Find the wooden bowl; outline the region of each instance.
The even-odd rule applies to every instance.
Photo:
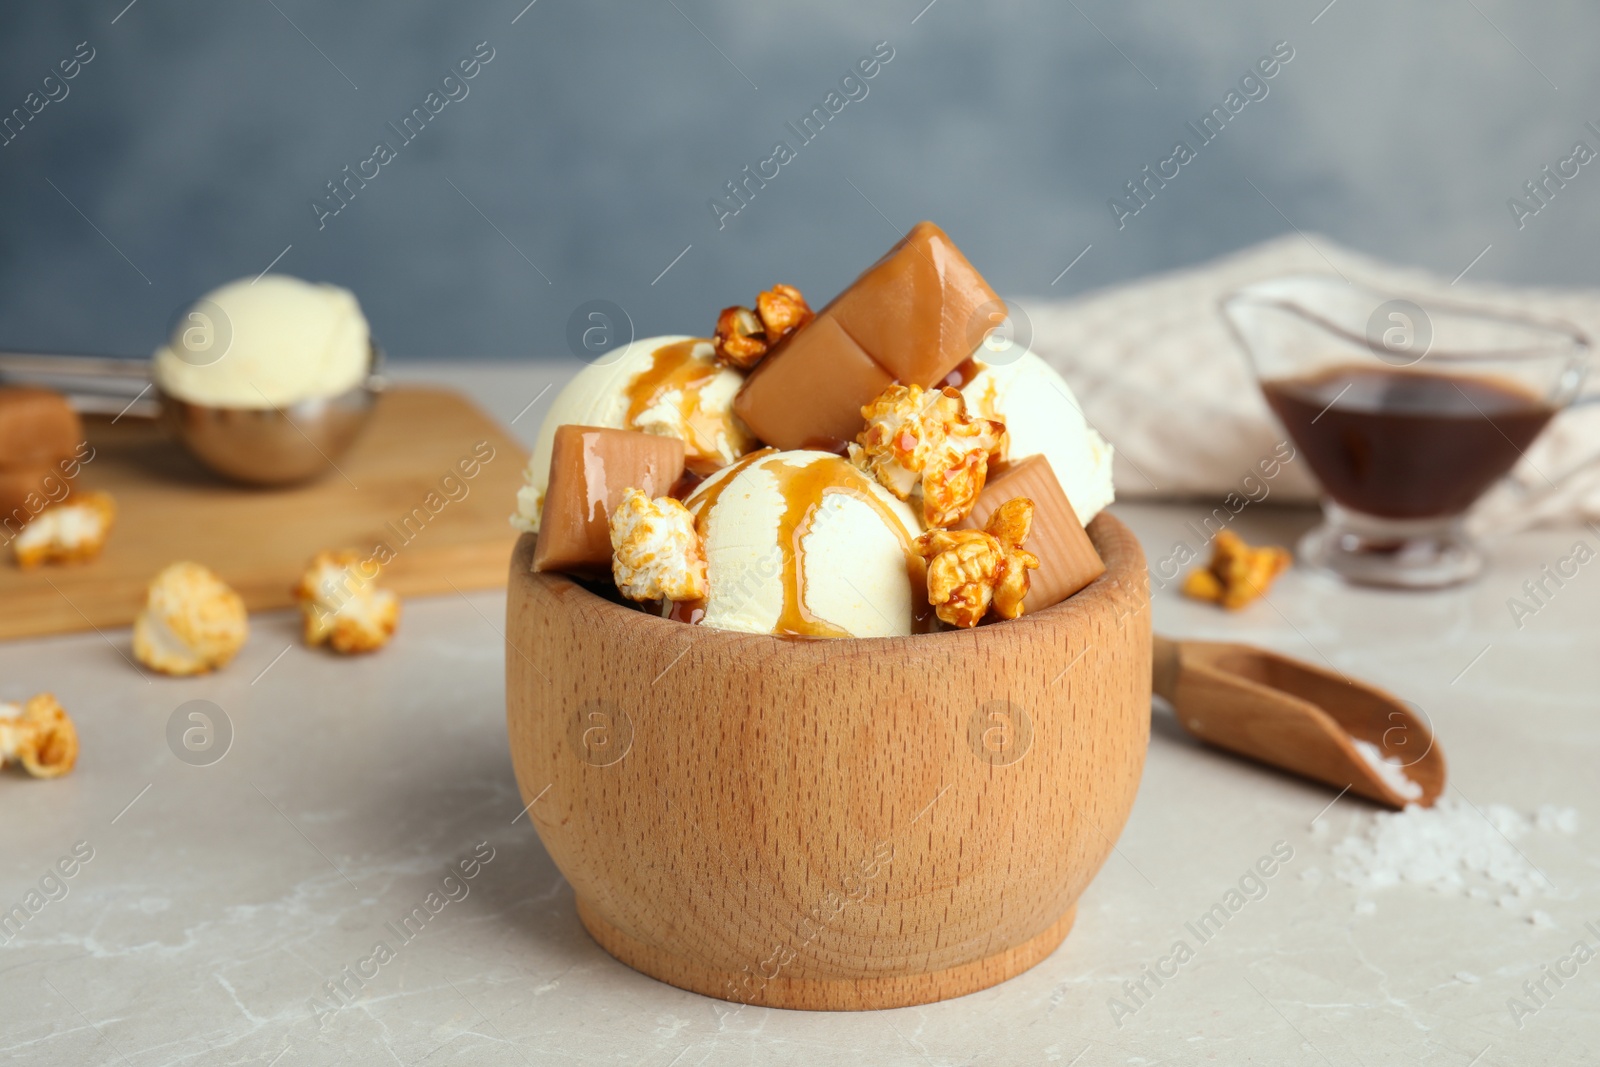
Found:
[[[1070,931],[1078,897],[1108,856],[1134,801],[1149,736],[1151,641],[1144,554],[1126,526],[1104,514],[1089,526],[1108,573],[1065,603],[1005,624],[914,637],[807,641],[721,631],[658,618],[607,601],[562,576],[529,571],[534,538],[524,535],[513,556],[508,594],[507,704],[510,745],[519,786],[541,840],[575,891],[579,916],[597,942],[620,961],[659,980],[709,996],[772,1007],[836,1010],[898,1007],[964,995],[1010,978],[1045,958]]]

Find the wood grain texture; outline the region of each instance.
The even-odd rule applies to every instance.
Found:
[[[96,452],[75,485],[111,492],[119,505],[116,525],[103,556],[89,564],[21,571],[8,556],[0,564],[0,639],[128,625],[143,604],[146,584],[162,566],[185,558],[209,565],[242,596],[251,611],[285,607],[293,602],[290,591],[315,551],[348,547],[371,553],[382,543],[395,555],[384,571],[383,584],[405,597],[499,586],[505,579],[504,562],[518,535],[508,524],[527,454],[498,425],[461,395],[437,389],[394,387],[380,398],[370,424],[331,474],[315,483],[283,489],[245,488],[221,481],[198,466],[151,421],[87,419],[84,432]],[[457,464],[472,458],[481,441],[493,454],[473,479],[464,478]]]
[[[1079,595],[1040,613],[975,630],[898,638],[801,641],[691,627],[611,603],[561,576],[529,572],[533,538],[523,537],[512,559],[508,598],[507,711],[511,753],[531,822],[578,897],[579,916],[599,943],[623,962],[665,982],[723,999],[793,1009],[880,1009],[960,996],[1011,977],[1049,954],[1070,929],[1076,900],[1108,855],[1134,801],[1148,740],[1151,665],[1144,557],[1132,533],[1107,514],[1089,528],[1109,570]]]
[[[1431,807],[1446,786],[1447,770],[1443,753],[1429,725],[1407,704],[1385,691],[1313,665],[1261,649],[1226,642],[1174,641],[1154,638],[1154,690],[1172,702],[1178,723],[1190,734],[1207,743],[1397,809],[1413,803]],[[1375,744],[1384,756],[1402,762],[1405,775],[1422,788],[1419,799],[1406,799],[1379,778],[1352,745],[1352,737]]]

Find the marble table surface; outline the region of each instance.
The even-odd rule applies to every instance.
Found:
[[[1600,534],[1576,528],[1518,534],[1498,544],[1492,570],[1473,586],[1424,596],[1353,590],[1295,571],[1282,578],[1269,603],[1232,615],[1156,590],[1153,621],[1164,634],[1247,641],[1323,663],[1386,687],[1423,709],[1449,755],[1453,795],[1474,806],[1578,808],[1577,834],[1531,833],[1516,845],[1548,887],[1509,906],[1407,886],[1361,891],[1335,878],[1334,844],[1373,822],[1371,806],[1198,746],[1157,710],[1139,800],[1111,858],[1081,900],[1076,928],[1058,951],[1018,978],[952,1002],[881,1012],[832,1014],[741,1009],[644,978],[604,954],[577,923],[572,893],[525,818],[506,752],[501,592],[413,600],[389,650],[349,662],[305,651],[288,612],[254,616],[250,642],[230,669],[199,680],[149,679],[131,666],[127,631],[0,643],[0,700],[52,689],[79,722],[84,752],[76,772],[54,783],[0,773],[0,908],[40,904],[15,933],[0,932],[0,1059],[27,1064],[632,1064],[663,1067],[733,1064],[1424,1064],[1454,1067],[1600,1061],[1600,962],[1548,989],[1537,1012],[1513,1014],[1511,1000],[1600,928],[1600,564],[1588,564],[1532,614],[1515,619],[1507,602],[1581,541],[1600,548]],[[396,376],[451,381],[529,439],[566,368],[530,362],[515,366],[400,366]],[[1293,851],[1265,888],[1168,980],[1135,1000],[1125,990],[1275,846]],[[1186,541],[1211,504],[1117,505],[1155,561]],[[208,701],[230,742],[221,758],[180,758],[168,724],[188,701]],[[1234,524],[1247,538],[1292,543],[1315,515],[1267,503],[1245,508]],[[398,946],[346,1004],[328,999],[325,984],[369,958],[377,940]],[[430,895],[441,905],[407,941],[390,931]]]

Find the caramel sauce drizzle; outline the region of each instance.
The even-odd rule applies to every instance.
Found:
[[[775,449],[764,448],[747,454],[719,472],[723,475],[714,484],[697,488],[685,504],[695,518],[697,531],[703,542],[708,534],[709,517],[723,491],[743,470],[758,461],[773,454]],[[671,603],[666,617],[674,620],[691,624],[699,624],[705,616],[706,602],[702,599]]]
[[[787,548],[783,563],[783,606],[774,631],[785,636],[813,638],[851,637],[851,633],[811,613],[804,600],[806,562],[803,541],[811,529],[826,494],[843,493],[870,506],[898,538],[912,582],[914,617],[918,601],[927,599],[922,561],[912,549],[912,538],[899,517],[872,492],[866,475],[845,461],[830,462],[819,460],[797,467],[780,460],[767,461],[762,468],[773,474],[786,505],[778,527],[778,544]]]
[[[784,549],[782,573],[783,603],[774,633],[797,638],[841,638],[853,636],[847,631],[811,613],[804,600],[806,555],[803,546],[826,495],[841,492],[872,507],[900,542],[913,594],[913,633],[929,632],[937,627],[936,616],[927,601],[925,562],[912,550],[912,536],[898,515],[873,493],[868,476],[844,460],[830,462],[818,459],[799,467],[775,456],[771,448],[748,454],[728,468],[726,475],[687,502],[702,538],[707,535],[709,519],[724,489],[746,468],[759,461],[774,478],[785,505],[778,524],[776,543]],[[705,601],[689,601],[672,604],[667,617],[695,625],[705,618]]]
[[[711,343],[704,339],[693,338],[657,348],[652,354],[651,364],[630,382],[626,391],[628,406],[626,425],[631,428],[636,426],[636,420],[670,391],[681,390],[683,397],[682,409],[686,419],[690,440],[686,441],[686,465],[697,474],[708,475],[719,468],[721,463],[716,451],[716,440],[725,428],[720,420],[703,412],[699,402],[699,394],[717,375],[720,369],[715,362],[695,358],[696,347]]]
[[[667,494],[672,498],[681,502],[693,494],[706,479],[707,477],[686,469],[672,485]]]
[[[701,623],[705,615],[705,607],[706,603],[703,599],[678,602],[669,602],[669,609],[664,617],[672,620],[692,625],[697,625]]]
[[[745,469],[754,463],[775,453],[775,449],[768,447],[747,454],[732,464],[719,470],[718,474],[724,474],[714,484],[697,489],[692,498],[686,501],[686,506],[696,518],[697,531],[703,539],[707,536],[709,516],[727,486]]]

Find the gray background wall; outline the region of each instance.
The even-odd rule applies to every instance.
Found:
[[[783,279],[825,299],[920,217],[940,221],[1005,295],[1066,294],[1222,253],[1295,226],[1453,276],[1489,245],[1472,277],[1561,284],[1600,284],[1600,161],[1588,166],[1519,232],[1505,201],[1581,138],[1600,149],[1584,122],[1600,119],[1600,9],[1574,0],[1530,8],[1505,0],[1246,2],[1224,4],[935,0],[760,5],[730,0],[642,0],[632,4],[471,0],[451,4],[229,0],[213,3],[107,0],[0,7],[0,114],[18,106],[85,39],[96,57],[0,154],[0,346],[147,353],[179,306],[221,281],[256,274],[289,245],[277,269],[354,288],[393,355],[507,358],[564,351],[566,319],[582,301],[604,297],[628,309],[640,333],[709,331],[717,309]],[[1288,40],[1296,57],[1199,157],[1119,232],[1105,202],[1180,137],[1275,41]],[[721,231],[706,203],[742,166],[759,162],[877,41],[889,41],[894,60]],[[496,50],[493,62],[322,231],[309,204],[345,164],[356,165],[481,40]],[[1052,287],[1051,281],[1089,243],[1094,248]]]

